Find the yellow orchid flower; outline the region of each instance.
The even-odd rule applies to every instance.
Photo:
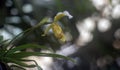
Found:
[[[41,36],[45,36],[51,28],[56,38],[60,40],[61,42],[65,42],[66,41],[65,36],[61,27],[60,28],[60,24],[59,26],[58,24],[54,22],[55,23],[53,23],[45,29],[44,34]]]
[[[66,41],[65,36],[63,32],[61,27],[56,23],[53,23],[52,25],[52,29],[54,34],[56,38],[63,42],[65,42]]]
[[[66,40],[64,33],[62,29],[58,23],[57,23],[62,17],[67,16],[69,17],[67,18],[72,18],[72,16],[66,11],[62,12],[59,12],[54,18],[54,20],[52,24],[46,28],[46,29],[43,35],[44,36],[47,34],[50,29],[52,29],[53,32],[56,38],[60,40],[61,42],[65,42]]]

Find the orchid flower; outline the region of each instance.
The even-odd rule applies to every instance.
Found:
[[[51,28],[56,38],[60,40],[61,42],[65,42],[66,40],[64,33],[61,27],[58,23],[58,22],[62,17],[66,16],[70,19],[74,16],[70,15],[68,11],[63,11],[65,12],[61,12],[57,13],[57,14],[54,18],[54,20],[52,24],[46,28],[46,29],[43,35],[45,36]]]

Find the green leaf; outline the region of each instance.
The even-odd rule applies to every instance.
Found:
[[[9,41],[9,39],[5,40],[0,41],[0,44],[3,44]]]
[[[10,52],[6,54],[8,55],[11,54],[17,51],[23,50],[29,48],[39,48],[48,50],[52,50],[44,46],[42,46],[35,44],[26,44],[24,45],[18,46],[8,51]]]
[[[9,49],[10,51],[13,47],[14,49],[14,42],[15,44],[17,40],[17,43],[19,41],[26,37],[26,35],[33,31],[35,29],[33,28],[28,28],[28,29],[22,32],[17,35],[7,44],[4,46],[6,47],[10,46],[12,43],[12,45]],[[8,52],[7,51],[7,53],[8,53]]]
[[[23,59],[16,59],[23,62],[34,62],[38,70],[42,70],[42,69],[37,63],[35,60]],[[11,67],[17,67],[21,69],[25,69],[24,68],[16,65],[11,65]]]
[[[0,35],[0,42],[3,41],[3,37],[4,36]]]
[[[1,46],[2,44],[2,49],[0,50],[7,50],[8,45],[7,47],[6,45],[8,44],[9,40],[9,39],[5,40],[4,40],[0,42]]]
[[[48,57],[61,58],[69,60],[73,61],[71,62],[76,62],[74,60],[68,57],[62,55],[51,53],[46,53],[34,52],[17,52],[19,53],[10,54],[6,57],[17,58],[15,59],[20,58],[24,58],[30,56],[43,56]]]
[[[42,53],[42,56],[49,57],[57,58],[61,58],[72,61],[74,64],[75,62],[72,58],[65,56],[57,54],[51,53]]]
[[[3,58],[3,56],[6,52],[6,50],[5,49],[1,49],[0,52],[0,60],[2,56]]]
[[[9,63],[14,63],[21,66],[25,67],[29,67],[32,68],[37,66],[35,65],[29,65],[19,60],[17,60],[14,58],[4,57],[3,60],[4,62]]]
[[[23,69],[21,70],[26,70],[26,69],[20,66],[12,64],[11,66],[10,64],[10,67],[11,69],[15,67],[16,68],[21,69],[19,70]]]
[[[21,61],[28,62],[32,62],[30,61],[34,62],[38,70],[42,70],[42,69],[37,63],[35,60],[31,60],[25,59],[20,59]]]

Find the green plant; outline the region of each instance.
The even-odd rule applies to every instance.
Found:
[[[19,68],[24,69],[24,67],[37,67],[38,70],[42,70],[42,69],[37,63],[35,60],[30,60],[25,58],[25,57],[34,56],[42,56],[49,57],[58,58],[62,58],[73,61],[73,62],[75,61],[71,59],[71,58],[57,54],[53,53],[49,53],[33,52],[29,52],[21,51],[28,48],[39,48],[48,50],[52,50],[48,48],[47,47],[36,44],[24,44],[19,46],[15,46],[14,43],[14,42],[19,41],[23,38],[27,36],[28,34],[36,29],[46,22],[48,19],[49,18],[44,18],[40,23],[35,26],[24,31],[15,37],[10,41],[8,43],[8,40],[3,40],[3,36],[0,36],[0,46],[1,44],[0,53],[0,62],[7,64],[10,63],[14,63],[10,66],[8,67],[12,67],[14,66]],[[64,16],[66,16],[66,14],[62,13],[60,13],[56,15],[53,22],[51,25],[53,27],[57,25],[53,25],[53,23],[56,24],[57,24],[58,20],[59,20]],[[60,34],[62,33],[63,34],[61,38],[59,38],[57,38],[61,40],[62,38],[63,43],[65,41],[64,36],[64,34],[60,26],[58,24],[57,28],[58,27],[61,29],[59,30],[58,31],[53,31],[56,36],[57,33],[58,35],[60,30]],[[24,62],[31,62],[31,61],[35,63],[36,64],[29,65]],[[46,31],[45,29],[45,34],[47,33],[50,28],[48,27]],[[52,29],[54,30],[54,28]]]

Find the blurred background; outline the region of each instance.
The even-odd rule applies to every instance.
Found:
[[[45,70],[120,70],[120,0],[0,0],[0,35],[3,35],[5,40],[7,39],[11,39],[28,28],[33,27],[41,21],[44,17],[48,17],[49,21],[44,25],[37,29],[33,32],[31,33],[25,38],[19,42],[16,43],[16,47],[18,45],[29,43],[33,43],[50,47],[55,51],[55,53],[71,57],[72,58],[77,62],[76,64],[66,60],[60,59],[56,59],[45,57],[31,57],[31,58],[36,60],[41,67]],[[62,11],[67,11],[74,17],[71,19],[66,18],[68,17],[64,17],[59,23],[61,26],[65,34],[67,40],[66,43],[62,44],[55,38],[53,33],[50,30],[47,36],[41,36],[43,33],[45,28],[52,22],[55,15],[59,12],[64,12]],[[34,49],[34,51],[42,52],[41,51],[40,49]],[[45,52],[50,52],[48,51],[42,51]]]

